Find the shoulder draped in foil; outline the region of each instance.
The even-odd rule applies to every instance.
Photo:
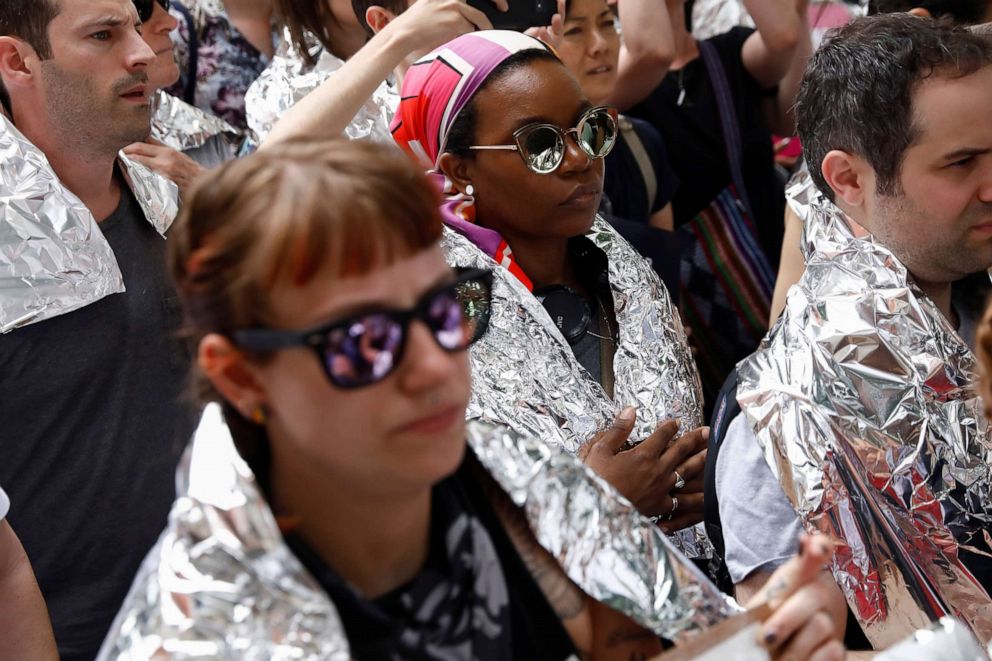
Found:
[[[285,544],[274,517],[248,468],[237,453],[218,404],[207,406],[199,426],[177,472],[177,498],[170,513],[168,525],[142,565],[98,656],[98,660],[209,659],[243,661],[324,659],[345,661],[350,658],[348,643],[337,612],[329,598]]]
[[[776,476],[806,525],[829,534],[839,543],[832,570],[853,611],[876,647],[888,645],[946,613],[962,619],[983,642],[992,639],[992,601],[958,556],[961,549],[988,555],[992,504],[992,437],[976,388],[976,358],[932,302],[921,292],[897,257],[864,233],[855,234],[844,215],[804,178],[789,186],[790,202],[806,223],[803,244],[807,265],[804,275],[788,294],[786,310],[756,353],[740,364],[738,398]]]
[[[507,269],[495,268],[492,315],[486,335],[471,347],[472,396],[467,412],[468,417],[504,424],[523,435],[534,436],[574,454],[594,434],[610,425],[623,406],[637,406],[637,422],[630,438],[634,444],[647,438],[661,421],[676,419],[685,432],[702,424],[702,395],[695,366],[679,317],[663,284],[649,265],[605,221],[598,219],[587,236],[607,254],[614,307],[619,327],[619,340],[614,359],[614,400],[582,366],[540,302]],[[493,260],[464,237],[446,228],[443,240],[448,262],[454,266],[494,268]],[[678,532],[672,539],[690,557],[710,557],[712,548],[701,526]]]
[[[151,127],[151,136],[177,151],[184,152],[202,147],[214,138],[224,141],[225,151],[231,159],[237,156],[245,137],[227,122],[163,91],[159,91],[156,95]]]
[[[348,659],[349,647],[335,605],[287,547],[250,470],[237,453],[218,405],[207,406],[199,427],[177,473],[177,499],[172,508],[167,527],[144,562],[99,654],[100,661],[163,658],[260,659]],[[483,466],[517,506],[522,507],[539,543],[555,557],[569,577],[590,596],[626,614],[659,635],[674,640],[694,634],[740,610],[669,544],[657,528],[634,511],[615,491],[572,456],[498,426],[472,422],[468,426],[468,442]]]
[[[264,141],[276,122],[296,103],[318,87],[344,65],[344,61],[324,49],[315,38],[311,36],[309,49],[310,55],[316,58],[316,63],[311,66],[305,62],[286,31],[271,63],[261,75],[250,87],[246,95],[246,110],[248,124],[260,142]],[[389,125],[399,105],[399,93],[389,81],[383,81],[345,129],[344,134],[349,139],[368,139],[387,144],[395,144],[389,129]]]
[[[6,117],[0,114],[0,333],[79,309],[108,295],[125,291],[125,286],[117,261],[91,212],[59,180],[44,154],[20,133]],[[178,191],[174,184],[120,154],[123,172],[146,217],[159,233],[164,235],[178,211]]]

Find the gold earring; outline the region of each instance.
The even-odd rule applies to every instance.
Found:
[[[268,419],[267,413],[264,407],[260,404],[253,407],[249,416],[250,421],[255,424],[261,426],[266,424]]]

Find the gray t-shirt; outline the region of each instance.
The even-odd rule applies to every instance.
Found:
[[[143,559],[163,529],[175,494],[175,467],[192,431],[192,412],[180,403],[190,357],[176,337],[181,313],[166,272],[165,241],[147,221],[132,194],[125,187],[116,212],[99,224],[118,261],[127,292],[107,296],[78,310],[0,335],[0,443],[3,448],[0,482],[17,505],[9,517],[31,561],[50,612],[62,660],[93,659]]]
[[[9,499],[1,487],[0,490],[0,521],[3,521],[8,513],[10,504]]]
[[[744,413],[740,413],[731,421],[721,445],[716,464],[715,483],[725,547],[725,561],[733,581],[738,584],[754,571],[774,571],[798,550],[798,538],[803,528],[796,513],[768,464]],[[974,346],[977,320],[962,308],[956,306],[960,321],[958,332],[969,346]]]

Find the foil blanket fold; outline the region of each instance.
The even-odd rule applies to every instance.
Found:
[[[350,658],[347,638],[333,603],[285,545],[273,515],[258,488],[250,470],[238,454],[217,404],[206,407],[201,423],[177,473],[177,499],[170,514],[168,526],[144,562],[102,648],[98,659],[340,659]],[[705,578],[693,564],[674,549],[659,529],[633,510],[629,503],[573,456],[502,427],[470,421],[466,440],[481,464],[525,514],[538,542],[556,558],[566,573],[581,589],[670,640],[692,635],[740,610]]]
[[[647,438],[661,421],[677,419],[683,432],[702,425],[702,396],[699,380],[681,322],[665,287],[648,263],[602,219],[597,219],[587,237],[608,256],[610,285],[620,334],[614,358],[614,396],[612,400],[596,380],[578,362],[568,344],[540,302],[514,276],[461,235],[445,227],[442,243],[449,263],[454,266],[494,269],[493,306],[487,333],[470,349],[473,383],[467,417],[503,424],[523,435],[532,436],[573,453],[598,432],[608,427],[624,406],[637,406],[637,421],[629,440],[635,444]],[[712,556],[712,547],[701,525],[677,532],[671,540],[689,557],[703,558]]]
[[[805,222],[803,245],[808,268],[789,293],[785,312],[754,355],[739,364],[738,399],[771,467],[806,526],[829,534],[838,543],[832,570],[853,611],[876,647],[885,647],[945,614],[961,618],[983,642],[992,639],[992,601],[961,560],[961,551],[988,555],[992,510],[992,437],[976,390],[977,366],[972,352],[892,253],[852,223],[802,175],[789,188],[790,203]]]

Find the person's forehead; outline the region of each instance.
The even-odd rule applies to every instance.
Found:
[[[937,74],[917,85],[912,96],[913,112],[914,144],[934,148],[945,148],[950,149],[968,146],[992,147],[992,75],[992,66],[987,66],[974,73],[963,77],[950,77]]]
[[[574,119],[588,104],[578,83],[563,65],[557,61],[541,59],[513,69],[501,77],[480,95],[480,113],[488,123],[501,118],[501,123],[517,124],[522,118],[541,118],[566,122]]]
[[[565,20],[586,20],[598,18],[600,16],[611,11],[605,0],[571,0],[569,4],[568,11]]]
[[[60,22],[72,28],[103,20],[112,21],[122,21],[128,23],[137,22],[137,11],[132,0],[56,0],[60,11],[53,22]]]

